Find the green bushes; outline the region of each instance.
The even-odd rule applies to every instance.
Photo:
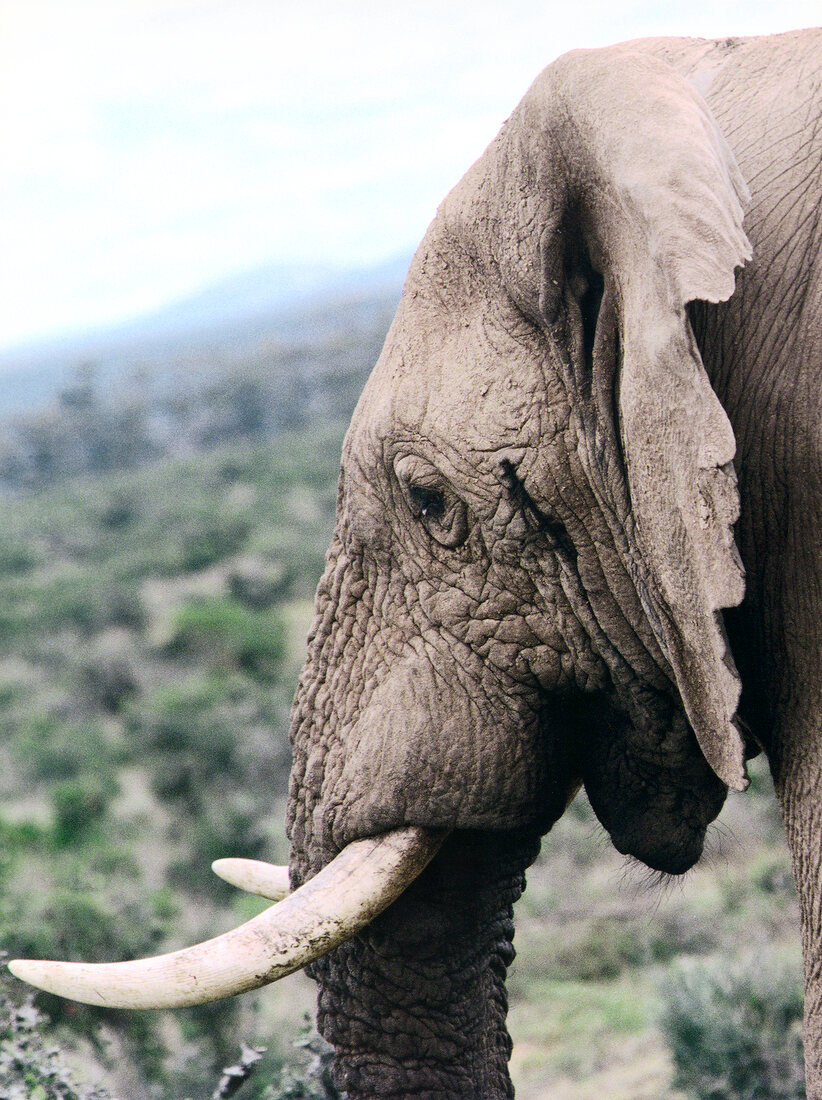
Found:
[[[41,645],[43,639],[72,633],[87,637],[110,626],[133,628],[140,626],[141,610],[135,589],[102,571],[65,563],[44,575],[30,574],[22,578],[0,576],[0,651],[29,654],[33,646]]]
[[[312,599],[333,523],[343,425],[195,454],[169,438],[169,448],[186,455],[152,467],[134,402],[118,420],[88,371],[54,402],[50,417],[34,417],[11,433],[11,444],[28,442],[11,482],[39,490],[4,497],[0,556],[0,944],[20,956],[108,959],[144,955],[210,936],[256,903],[212,876],[210,860],[227,854],[283,859],[282,803],[289,779],[288,715],[307,622],[294,626],[293,604]],[[272,1048],[245,1090],[258,1099],[276,1082],[291,1039],[288,1026],[259,1017],[256,997],[172,1015],[106,1013],[39,996],[50,1017],[47,1043],[105,1054],[111,1040],[110,1076],[90,1073],[135,1097],[211,1096],[222,1059],[235,1059],[239,1035],[268,1038]],[[16,1098],[86,1097],[80,1090],[58,1092],[15,1062]],[[216,396],[242,413],[241,433],[257,434],[256,393],[244,385]],[[82,441],[61,429],[81,422],[88,431]],[[9,450],[0,449],[0,478],[9,477]],[[222,427],[201,432],[202,442],[226,435]],[[98,477],[74,472],[115,468],[121,472]],[[0,1062],[0,1098],[5,1096],[4,1063]],[[23,996],[20,986],[9,980],[14,998]]]
[[[241,548],[248,534],[248,527],[239,519],[221,519],[204,516],[195,518],[182,541],[180,564],[185,571],[196,571],[204,569]]]
[[[76,779],[61,783],[52,789],[51,796],[54,814],[54,839],[58,847],[66,847],[73,844],[103,818],[117,789],[113,782],[107,783],[94,775],[85,775]]]
[[[744,962],[719,959],[710,963],[682,965],[676,969],[664,988],[665,1006],[661,1024],[676,1067],[674,1085],[694,1100],[802,1100],[805,1096],[802,1043],[802,988],[798,963],[762,954],[748,957]]]
[[[243,670],[266,679],[275,679],[285,652],[285,631],[281,617],[276,610],[251,608],[229,596],[200,597],[187,603],[175,615],[173,625],[173,643],[176,649],[197,652],[223,666]]]
[[[74,716],[55,709],[43,712],[35,712],[26,719],[16,712],[15,728],[9,739],[16,763],[22,773],[32,781],[50,783],[61,782],[83,774],[94,774],[98,776],[111,776],[117,762],[117,754],[107,740],[98,722],[77,720]]]
[[[40,563],[40,559],[34,547],[6,533],[0,535],[0,575],[11,576],[18,576],[28,573]]]
[[[614,979],[626,969],[644,963],[648,952],[645,941],[646,931],[636,923],[620,920],[610,915],[567,923],[561,941],[552,945],[550,958],[545,960],[546,973],[559,980],[596,981]]]

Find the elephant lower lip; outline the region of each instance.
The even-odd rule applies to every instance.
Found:
[[[688,841],[678,845],[651,847],[639,843],[636,838],[626,838],[612,835],[612,840],[617,851],[633,860],[638,860],[648,868],[661,875],[680,876],[691,870],[701,857],[704,846],[704,833],[688,837]]]
[[[693,868],[698,861],[702,853],[702,844],[697,850],[689,852],[678,852],[673,854],[663,853],[653,853],[640,857],[643,863],[653,870],[663,875],[679,876],[685,874]]]

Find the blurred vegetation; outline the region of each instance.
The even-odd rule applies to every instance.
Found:
[[[674,1083],[695,1100],[722,1100],[725,1096],[745,1100],[805,1100],[802,1040],[803,997],[796,980],[797,958],[786,961],[771,951],[762,954],[720,958],[710,962],[677,966],[666,985],[666,1002],[661,1023],[672,1053],[675,1069]]]
[[[94,472],[5,497],[0,558],[0,945],[14,955],[128,959],[208,936],[257,912],[265,903],[238,895],[210,873],[211,860],[227,854],[287,858],[282,821],[289,763],[288,714],[335,510],[337,469],[344,424],[340,421],[320,428],[158,460],[114,473]],[[211,1096],[221,1066],[228,1065],[245,1034],[270,1047],[243,1088],[247,1097],[277,1086],[313,991],[305,978],[296,997],[267,1011],[257,996],[179,1013],[116,1013],[70,1005],[43,995],[36,1000],[51,1020],[49,1033],[93,1072],[90,1080],[121,1096]],[[72,417],[94,405],[87,397],[69,402]]]
[[[4,1100],[110,1100],[110,1093],[102,1088],[77,1086],[57,1049],[44,1043],[42,1033],[47,1022],[29,997],[23,1004],[16,1004],[0,989],[0,1083]]]
[[[0,541],[0,946],[12,954],[103,959],[136,957],[208,937],[258,912],[266,903],[234,891],[210,873],[210,860],[223,855],[287,858],[283,821],[289,763],[288,714],[334,515],[340,446],[350,410],[379,345],[376,335],[357,361],[350,341],[340,338],[319,367],[275,351],[240,370],[211,368],[164,391],[130,382],[104,391],[91,367],[83,367],[48,408],[17,417],[5,434],[0,467],[5,493]],[[516,959],[510,981],[512,1068],[520,1100],[658,1100],[662,1097],[798,1098],[796,1006],[800,980],[796,907],[785,846],[765,767],[756,760],[751,791],[729,799],[705,862],[682,881],[655,885],[615,853],[580,797],[546,840],[518,910]],[[38,994],[44,1024],[19,984],[6,978],[0,1033],[1,1078],[0,1096],[177,1098],[212,1095],[223,1067],[237,1064],[237,1050],[269,1049],[248,1066],[239,1094],[250,1100],[332,1096],[321,1047],[307,1068],[294,1053],[304,1014],[313,1011],[314,986],[299,974],[270,989],[225,1003],[173,1013],[124,1013],[84,1008]],[[732,968],[743,952],[781,952],[779,968]],[[745,1064],[758,1067],[759,1091],[746,1091]]]

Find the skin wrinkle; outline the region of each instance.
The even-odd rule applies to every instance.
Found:
[[[785,208],[786,204],[795,196],[803,196],[808,194],[808,179],[801,179],[787,191],[781,191],[772,201],[772,205],[769,209],[765,207],[766,194],[755,212],[757,216],[765,219],[774,218],[774,211],[779,208]],[[791,237],[783,238],[777,223],[773,225],[770,235],[782,239],[782,243],[771,258],[778,261],[780,252],[784,249],[789,249],[796,245],[807,245],[807,241]],[[768,182],[771,188],[778,184],[781,173],[777,173],[777,175],[769,177]],[[796,293],[798,289],[795,285],[782,286],[782,289],[791,290]],[[811,205],[808,215],[813,216],[814,209]],[[817,172],[820,166],[815,165]]]
[[[816,106],[811,99],[804,106],[804,114],[794,131],[780,131],[768,146],[768,161],[764,162],[761,168],[752,173],[749,182],[750,187],[760,182],[761,178],[766,172],[770,172],[767,179],[770,185],[777,183],[782,179],[795,175],[796,164],[786,164],[782,170],[773,174],[773,167],[785,163],[780,151],[783,146],[789,147],[792,157],[799,157],[818,148],[818,135],[808,123],[812,113],[815,117]],[[780,193],[780,199],[789,200],[797,193],[802,193],[801,185],[798,183]],[[767,209],[760,203],[753,203],[751,209],[765,221],[773,211]],[[738,150],[737,156],[741,158],[748,152],[762,153],[761,144],[747,149]],[[809,136],[797,145],[796,139],[806,134]]]
[[[786,260],[793,258],[794,250],[805,249],[801,256],[807,263],[809,243],[800,240],[798,235],[809,224],[815,224],[818,217],[818,211],[811,206],[806,212],[801,221],[790,230],[790,238],[776,250],[772,258],[772,262],[777,263],[782,257],[782,253],[786,253]],[[780,288],[785,295],[792,294],[794,304],[798,301],[799,296],[796,287],[788,285]],[[781,307],[785,305],[785,299],[781,299],[778,303]],[[809,239],[813,240],[813,235],[808,233]],[[807,183],[803,190],[807,189]],[[787,262],[784,266],[788,266]]]
[[[561,493],[564,486],[571,487],[579,503],[571,504],[566,500],[580,527],[587,527],[582,516],[607,518],[610,536],[615,539],[622,552],[614,563],[613,556],[602,560],[602,570],[607,574],[608,566],[616,564],[618,572],[625,570],[628,584],[621,589],[626,597],[632,597],[635,592],[637,566],[635,556],[630,553],[624,526],[610,509],[601,491],[596,494],[598,508],[590,502],[582,503],[579,497],[580,487],[586,484],[585,476],[568,476],[562,485],[554,478],[555,488]],[[631,660],[643,660],[642,654],[649,656],[665,678],[671,676],[668,664],[662,657],[655,639],[647,631],[641,640],[628,620],[624,619],[627,629],[621,629],[625,609],[620,605],[620,619],[612,625],[611,636],[624,639],[634,636],[639,644],[639,649],[633,651]],[[590,544],[602,558],[602,552],[610,540],[601,533],[590,536]],[[575,433],[566,445],[566,454],[573,455],[578,446],[579,433]],[[644,622],[644,615],[634,612],[632,619],[633,623]],[[635,572],[633,577],[627,572],[627,561],[632,561]],[[620,590],[620,584],[616,581],[610,588]],[[566,405],[571,407],[571,397],[566,397]]]
[[[643,573],[635,554],[631,552],[626,531],[626,524],[612,511],[607,495],[600,489],[596,494],[596,508],[589,500],[586,504],[581,500],[580,488],[586,484],[585,475],[567,476],[561,485],[549,467],[548,474],[552,475],[555,488],[569,508],[579,527],[586,527],[583,516],[604,517],[608,525],[609,534],[620,552],[616,560],[602,561],[603,572],[607,573],[609,564],[616,565],[617,577],[610,587],[622,591],[624,597],[630,599],[634,596],[637,577]],[[614,636],[635,637],[639,645],[639,650],[634,650],[630,659],[643,660],[642,653],[650,657],[664,678],[670,678],[670,668],[661,653],[653,634],[646,630],[640,639],[634,624],[645,622],[643,614],[635,612],[630,619],[625,618],[626,631],[620,631],[620,624],[615,625]],[[569,437],[565,449],[569,457],[578,451],[581,439],[586,437],[578,432],[571,433],[569,418]],[[595,534],[591,538],[591,543],[601,557],[600,546],[605,547],[610,539],[603,539]],[[563,368],[566,380],[566,405],[569,409],[574,405],[568,381],[568,369]],[[624,570],[628,582],[627,586],[621,586],[618,579],[619,573]],[[570,487],[574,495],[574,502],[567,499],[566,489]],[[598,465],[589,463],[586,474],[599,469]],[[624,606],[620,603],[620,610],[625,617]],[[621,491],[617,491],[617,499],[621,498]],[[561,355],[558,361],[563,362]]]
[[[600,570],[591,574],[591,582],[596,576],[596,584],[589,583],[586,590],[589,594],[599,588],[609,596],[612,590],[621,590],[635,596],[635,585],[625,569],[623,556],[611,554],[606,557],[607,540],[601,531],[590,531],[590,519],[586,522],[582,515],[597,516],[590,501],[586,509],[579,502],[574,509],[569,503],[566,514],[572,539],[576,545],[591,551],[598,561]],[[611,614],[616,610],[619,617],[608,630],[594,607],[593,612],[599,625],[601,633],[610,639],[618,638],[628,662],[642,668],[644,672],[661,684],[669,681],[670,673],[668,663],[664,662],[656,645],[650,645],[648,637],[640,638],[620,606],[609,599],[608,603]],[[648,667],[648,657],[662,676],[656,676]],[[606,580],[609,564],[613,575],[616,566],[616,572],[610,585]],[[620,576],[623,572],[629,585],[622,587]],[[593,565],[592,554],[583,555],[589,565]],[[559,495],[562,490],[556,479],[554,484]],[[571,526],[571,516],[574,522]]]
[[[791,360],[802,361],[803,352],[795,346],[801,316],[792,302],[783,302],[777,325],[765,326],[764,313],[759,312],[758,299],[749,293],[743,277],[740,306],[750,317],[762,316],[766,334],[756,362],[751,364],[752,376],[757,379],[756,401],[730,387],[730,379],[746,377],[734,369],[733,349],[723,347],[723,356],[730,369],[714,378],[733,417],[739,437],[757,439],[749,424],[749,418],[755,417],[764,424],[789,425],[794,418],[791,388],[781,364]],[[762,533],[751,527],[744,511],[742,519],[743,538],[754,547],[753,560],[766,561],[770,553],[770,543],[783,546],[788,535],[785,524],[790,512],[787,502],[787,472],[793,464],[788,451],[790,440],[804,436],[800,420],[795,430],[786,430],[770,441],[768,468],[757,475],[757,457],[749,447],[744,453],[741,468],[746,475],[742,493],[753,503],[750,512],[765,517]],[[809,283],[801,268],[808,269],[819,248],[818,214],[811,214],[817,221],[799,262],[800,270],[789,280],[784,269],[790,253],[779,249],[772,259],[767,250],[774,231],[765,235],[757,242],[762,266],[767,265],[777,286],[798,287]],[[749,578],[749,600],[753,608],[767,606],[769,583],[765,571],[758,571]],[[763,685],[762,695],[750,709],[756,716],[761,737],[762,718],[784,694],[783,689],[766,690]],[[782,652],[778,639],[762,640],[772,653]],[[803,178],[809,181],[819,165],[811,165]],[[775,227],[786,221],[777,215],[775,206],[772,210]],[[791,576],[781,571],[782,584],[792,584]],[[732,331],[732,316],[719,332]],[[795,192],[791,200],[803,197]],[[763,534],[769,530],[775,533],[770,536]],[[802,223],[807,224],[807,212]],[[762,498],[766,486],[768,495]],[[809,464],[802,463],[806,472]]]
[[[581,548],[590,548],[601,559],[601,540],[596,533],[591,533],[588,526],[581,518],[582,508],[578,488],[574,488],[574,494],[578,501],[575,508],[570,505],[567,499],[563,496],[563,505],[567,505],[565,512],[573,541]],[[621,632],[619,627],[614,631],[625,646],[625,639],[635,637],[633,629],[629,627],[626,620],[622,618],[625,628]],[[629,659],[637,660],[638,656],[647,652],[647,648],[637,637],[638,649],[629,650]],[[610,632],[602,629],[603,624],[600,623],[600,630],[596,631],[601,636],[610,634]],[[555,476],[553,481],[559,496],[561,493],[560,485]],[[583,510],[589,515],[594,514],[590,502],[588,508]],[[588,601],[587,597],[582,596],[580,604],[587,605]],[[573,481],[568,477],[565,483],[572,485]],[[577,523],[571,526],[570,517]],[[587,557],[590,562],[590,553],[582,556]],[[581,531],[585,532],[584,541]],[[555,474],[549,468],[549,474]]]

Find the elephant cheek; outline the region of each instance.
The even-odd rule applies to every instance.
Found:
[[[342,737],[344,763],[326,788],[324,799],[324,832],[336,849],[358,838],[406,824],[448,829],[499,829],[527,828],[544,833],[561,814],[579,782],[564,747],[567,740],[545,724],[541,710],[523,703],[513,706],[510,698],[498,706],[483,699],[477,687],[474,692],[446,690],[437,678],[409,662],[376,688],[364,710]]]
[[[498,798],[483,790],[483,766],[471,749],[472,735],[462,715],[452,713],[414,714],[403,707],[387,708],[372,704],[347,738],[348,750],[342,772],[325,812],[334,847],[340,847],[354,839],[388,830],[402,824],[416,824],[437,828],[465,827],[467,823],[476,824],[479,806],[498,805]],[[399,714],[404,714],[404,724],[398,724]]]

